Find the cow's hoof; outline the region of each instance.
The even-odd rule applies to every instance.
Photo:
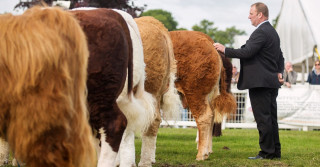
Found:
[[[138,166],[141,167],[152,167],[152,163],[150,162],[151,163],[143,162],[145,163],[139,162]]]
[[[197,154],[196,160],[198,161],[205,160],[205,157],[201,155],[199,157]]]
[[[202,155],[198,156],[197,154],[196,160],[201,161],[201,160],[205,160],[209,158],[209,154],[204,154],[206,155]]]

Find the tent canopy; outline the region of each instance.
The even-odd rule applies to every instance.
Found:
[[[306,64],[308,67],[308,59],[314,56],[314,50],[316,46],[320,47],[320,0],[283,0],[280,15],[276,29],[280,37],[281,43],[281,48],[286,61],[290,61],[294,64],[298,64],[306,60]]]

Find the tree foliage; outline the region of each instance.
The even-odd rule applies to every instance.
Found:
[[[165,27],[170,31],[177,30],[177,25],[178,25],[177,21],[173,18],[171,13],[167,11],[160,9],[157,9],[153,10],[149,10],[145,12],[142,13],[141,16],[151,16],[155,18],[164,24]]]
[[[201,23],[198,26],[197,24],[192,27],[192,30],[197,31],[203,32],[204,33],[211,37],[214,41],[220,43],[224,45],[231,46],[234,42],[234,37],[237,35],[244,35],[246,34],[245,31],[236,29],[236,27],[234,26],[228,28],[227,27],[225,31],[220,30],[219,31],[217,27],[214,27],[214,22],[211,22],[205,19],[199,22]]]
[[[225,29],[227,30],[223,31],[217,31],[214,37],[214,40],[222,44],[232,47],[232,46],[234,43],[234,37],[237,35],[244,35],[246,34],[245,31],[236,29],[236,27],[234,26],[230,27]]]
[[[192,27],[192,30],[197,31],[198,31],[202,32],[206,34],[212,38],[213,38],[215,33],[217,30],[217,28],[213,27],[214,23],[215,22],[211,22],[205,19],[201,21],[199,26],[198,24],[197,26],[197,24]]]
[[[276,28],[279,20],[280,14],[278,14],[276,18],[273,20],[272,21],[273,27]]]
[[[138,7],[134,5],[134,1],[129,4],[129,0],[70,0],[71,2],[70,10],[71,9],[78,7],[91,7],[104,8],[108,8],[119,9],[125,11],[130,14],[134,17],[137,17],[137,12],[139,13],[143,12],[144,8],[145,7]],[[24,0],[20,0],[20,2],[14,7],[17,8],[29,8],[35,5],[38,5],[44,2],[50,6],[53,4],[51,3],[55,0],[27,0],[29,1]]]

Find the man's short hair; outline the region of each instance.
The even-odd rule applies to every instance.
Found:
[[[269,13],[268,8],[265,4],[261,2],[256,2],[258,3],[254,3],[254,4],[250,6],[255,6],[258,14],[260,11],[267,19],[269,17]]]

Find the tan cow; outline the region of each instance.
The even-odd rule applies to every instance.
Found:
[[[156,118],[152,124],[148,129],[142,136],[142,143],[141,158],[138,166],[151,166],[155,161],[156,139],[159,126],[161,122],[161,117],[160,108],[161,108],[165,117],[176,117],[172,116],[179,113],[180,100],[176,90],[174,87],[174,83],[176,71],[176,64],[174,58],[172,44],[168,30],[164,27],[162,23],[152,17],[140,17],[135,20],[138,26],[141,36],[143,44],[144,55],[144,59],[146,64],[146,72],[147,76],[146,78],[145,87],[146,91],[152,94],[156,99]]]
[[[96,166],[96,156],[93,144],[93,137],[91,129],[88,122],[88,112],[86,104],[86,86],[88,59],[89,55],[86,37],[76,19],[69,13],[58,8],[46,8],[34,7],[24,12],[22,15],[15,16],[11,14],[0,15],[0,77],[0,137],[5,138],[8,142],[17,159],[26,163],[27,167],[92,167]]]

